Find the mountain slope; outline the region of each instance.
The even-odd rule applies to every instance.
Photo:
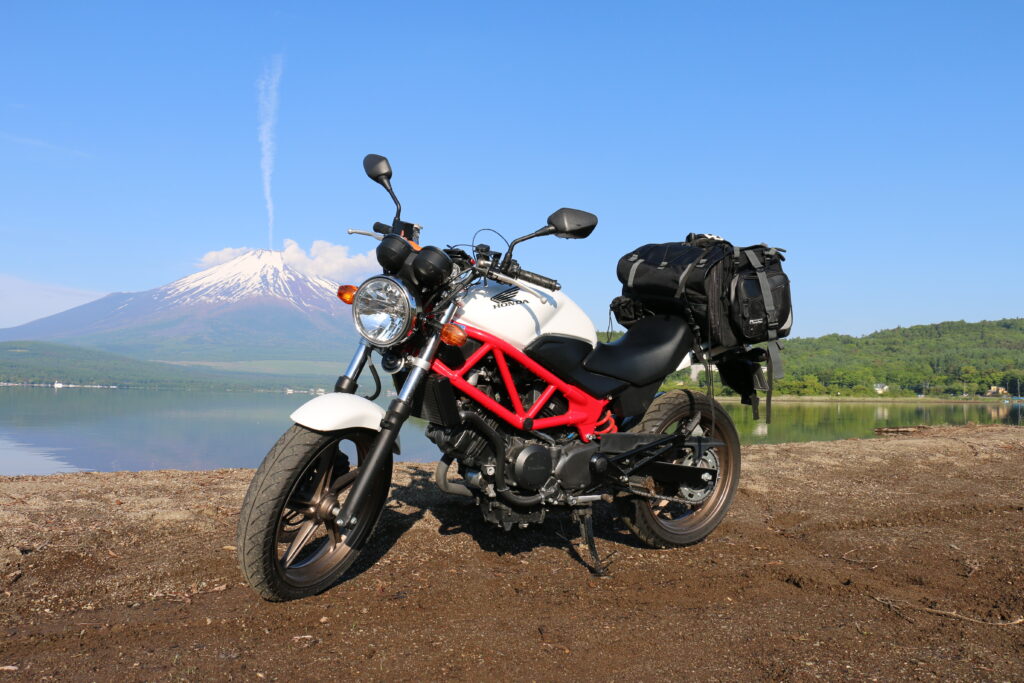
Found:
[[[306,311],[318,311],[330,314],[336,310],[336,295],[337,285],[325,279],[304,275],[286,265],[281,252],[265,250],[253,250],[225,263],[178,280],[154,291],[154,300],[159,309],[187,305],[232,304],[260,298],[274,299]]]
[[[148,361],[143,361],[105,352],[46,342],[1,342],[0,347],[0,382],[51,384],[58,381],[67,384],[94,385],[116,385],[122,388],[200,389],[279,389],[287,387],[330,386],[334,379],[328,374],[315,375],[295,374],[290,376],[220,371],[214,369],[183,367]]]
[[[326,279],[307,276],[286,265],[280,252],[254,249],[230,261],[146,292],[112,294],[99,300],[17,327],[0,330],[0,340],[31,340],[54,341],[110,351],[140,358],[168,360],[243,360],[268,359],[327,360],[344,357],[354,337],[349,310],[335,298],[336,285]]]

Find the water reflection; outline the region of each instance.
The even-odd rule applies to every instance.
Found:
[[[45,467],[44,462],[60,461],[62,469],[52,463],[50,471],[174,469],[196,470],[223,467],[256,467],[283,431],[291,425],[288,415],[311,396],[303,394],[265,393],[221,393],[70,389],[55,390],[4,386],[0,390],[0,439],[20,446],[3,449],[8,455],[0,461],[0,475],[37,473],[32,467]],[[407,459],[434,460],[438,450],[424,437],[422,424],[402,431],[402,453]]]
[[[773,405],[773,423],[769,425],[753,421],[750,408],[736,403],[726,403],[725,407],[736,424],[742,443],[777,443],[874,437],[874,428],[883,427],[947,424],[958,425],[970,423],[985,424],[997,423],[1019,425],[1024,421],[1024,403],[958,403],[952,404],[930,403],[847,403],[809,402],[801,403],[779,402]]]
[[[288,414],[311,397],[305,394],[263,393],[214,393],[40,388],[0,387],[0,475],[39,474],[76,470],[209,469],[221,467],[255,467],[289,424]],[[749,407],[729,402],[724,405],[738,427],[742,443],[767,443],[871,437],[875,427],[927,424],[1001,423],[1021,424],[1024,404],[996,403],[955,404],[777,403],[773,406],[773,425],[753,421]],[[423,436],[424,424],[416,419],[402,431],[402,459],[425,462],[437,459],[439,450]]]
[[[79,469],[61,459],[54,450],[39,448],[5,438],[0,435],[0,474],[40,475],[79,471]]]

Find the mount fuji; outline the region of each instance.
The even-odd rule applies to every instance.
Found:
[[[285,263],[282,252],[254,249],[226,262],[149,291],[134,293],[114,293],[90,303],[16,327],[0,329],[0,341],[50,341],[103,350],[149,360],[192,361],[285,360],[334,360],[345,356],[356,340],[349,307],[336,298],[337,284],[322,278],[303,274]]]

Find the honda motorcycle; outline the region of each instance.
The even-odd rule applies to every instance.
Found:
[[[293,422],[259,466],[243,502],[237,535],[239,562],[249,584],[265,599],[277,601],[313,596],[337,583],[367,544],[388,497],[400,428],[413,415],[427,422],[426,434],[443,454],[434,474],[436,483],[445,493],[473,499],[486,520],[506,530],[541,523],[550,511],[565,510],[573,517],[589,550],[592,572],[605,573],[594,542],[592,507],[600,501],[612,504],[629,530],[654,549],[683,546],[701,541],[723,521],[740,477],[740,444],[733,422],[718,403],[701,394],[680,390],[658,393],[665,378],[697,353],[700,361],[712,354],[695,343],[690,325],[681,317],[658,315],[644,318],[613,343],[598,343],[594,325],[555,280],[524,269],[512,256],[516,245],[541,236],[584,239],[597,227],[596,215],[564,207],[551,215],[544,227],[512,241],[502,255],[483,243],[464,249],[419,246],[420,226],[401,220],[401,206],[391,185],[392,171],[387,158],[370,154],[363,162],[367,175],[386,189],[397,207],[392,224],[375,223],[373,232],[349,231],[379,239],[376,255],[383,272],[357,286],[340,286],[338,299],[350,305],[361,342],[334,392],[312,399],[290,415]],[[398,392],[386,410],[355,391],[368,364],[379,395],[380,381],[370,357],[376,353]]]

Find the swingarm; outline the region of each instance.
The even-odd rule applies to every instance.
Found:
[[[632,476],[650,477],[659,481],[676,483],[692,487],[702,487],[715,484],[718,473],[718,469],[667,462],[661,458],[685,448],[693,452],[693,462],[700,463],[709,449],[725,445],[724,443],[704,436],[694,436],[685,429],[674,435],[666,436],[650,434],[619,433],[606,435],[601,441],[600,449],[597,457],[605,460],[607,473],[611,478],[621,482]]]

